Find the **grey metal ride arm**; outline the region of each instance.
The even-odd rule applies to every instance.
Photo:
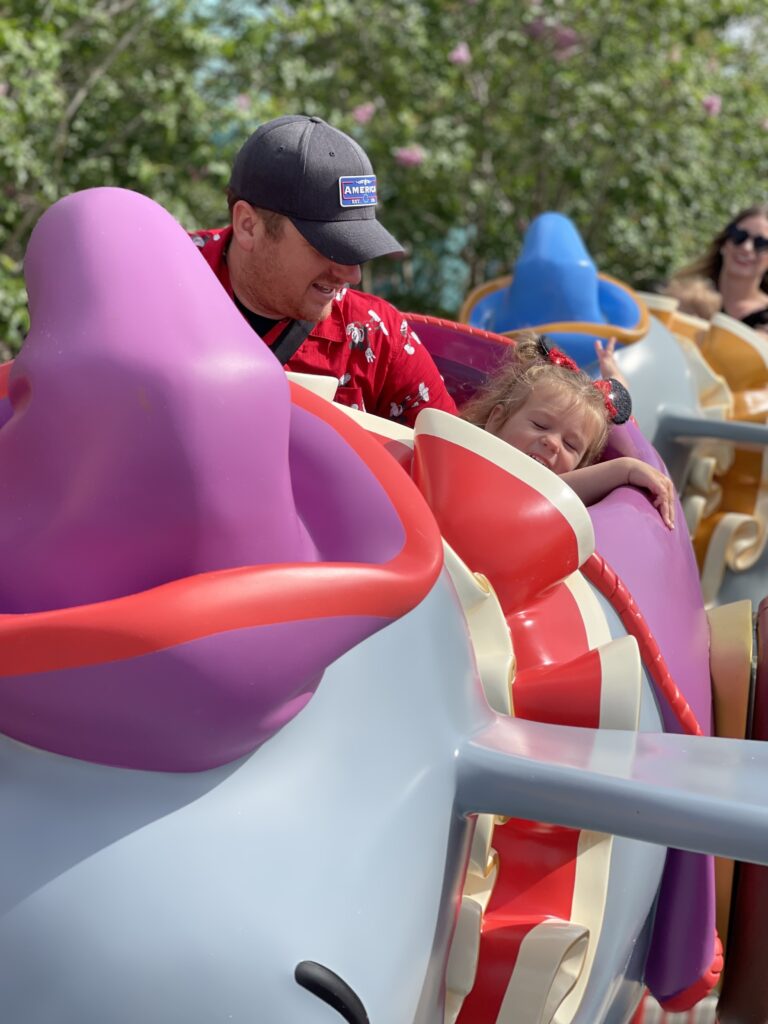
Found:
[[[768,806],[765,798],[768,775],[768,744],[715,738],[564,727],[498,717],[493,724],[476,732],[459,750],[458,806],[464,812],[487,812],[601,831],[684,849],[768,864]]]

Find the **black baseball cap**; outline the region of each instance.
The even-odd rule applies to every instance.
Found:
[[[376,180],[371,163],[361,146],[350,137],[315,116],[289,115],[264,123],[248,138],[235,158],[229,184],[233,194],[255,206],[285,215],[313,247],[330,260],[352,266],[383,255],[403,255],[403,249],[393,236],[376,220],[375,207],[377,201]]]

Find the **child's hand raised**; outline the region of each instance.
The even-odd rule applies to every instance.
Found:
[[[653,495],[653,504],[658,510],[665,524],[670,530],[674,529],[675,509],[675,491],[671,480],[663,473],[638,459],[626,458],[627,468],[627,483],[647,490]]]
[[[613,378],[617,380],[629,390],[626,380],[620,370],[615,356],[616,338],[610,338],[604,346],[602,339],[596,339],[594,344],[596,356],[598,360],[601,377],[605,379]]]

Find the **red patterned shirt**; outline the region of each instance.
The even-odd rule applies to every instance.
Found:
[[[286,369],[297,372],[332,375],[339,381],[335,399],[340,403],[412,425],[419,411],[426,406],[456,413],[456,408],[432,359],[404,318],[392,305],[377,297],[345,287],[333,300],[330,314],[314,326],[309,336],[286,364]],[[191,236],[229,294],[233,296],[225,255],[232,233],[232,226],[214,230],[194,232]],[[264,340],[269,344],[279,336],[288,321],[280,321],[268,332]]]

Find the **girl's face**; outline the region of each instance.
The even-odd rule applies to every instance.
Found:
[[[598,428],[593,412],[579,404],[558,389],[541,383],[532,392],[524,404],[513,413],[507,414],[503,405],[499,404],[493,410],[484,428],[559,475],[578,467]]]
[[[730,276],[761,279],[768,269],[768,247],[764,244],[768,237],[768,218],[758,213],[740,220],[722,246],[721,253],[723,259],[722,272]]]

